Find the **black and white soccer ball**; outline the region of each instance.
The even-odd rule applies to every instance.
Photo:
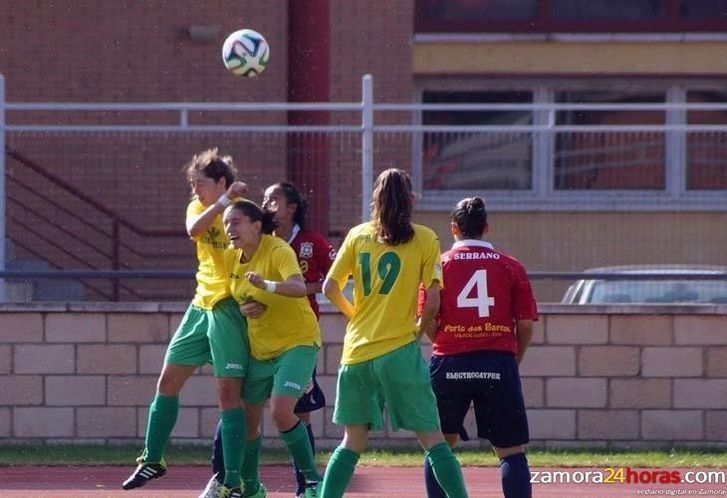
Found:
[[[222,48],[222,57],[225,67],[232,72],[235,76],[244,77],[256,77],[265,70],[269,57],[270,50],[267,42],[261,34],[251,29],[241,29],[230,34],[226,39]]]

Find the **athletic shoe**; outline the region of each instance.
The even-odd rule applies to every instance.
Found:
[[[217,489],[215,493],[214,498],[242,498],[242,492],[241,487],[229,488],[223,485]]]
[[[306,484],[306,490],[305,488],[304,498],[318,498],[318,483],[316,482],[310,482]]]
[[[267,497],[267,493],[266,489],[262,483],[259,483],[259,486],[258,491],[251,495],[246,495],[245,498],[265,498]]]
[[[215,498],[215,493],[223,484],[218,478],[218,474],[214,474],[210,479],[207,484],[205,488],[199,496],[198,498]]]
[[[146,485],[151,480],[159,478],[166,474],[167,468],[165,461],[163,459],[157,463],[146,463],[141,457],[136,460],[139,464],[137,468],[127,480],[123,482],[122,487],[125,490],[135,489]]]

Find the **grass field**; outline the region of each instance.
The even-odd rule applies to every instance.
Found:
[[[621,466],[644,467],[727,467],[727,452],[705,450],[635,451],[575,450],[552,451],[534,450],[528,452],[529,464],[534,467],[594,467]],[[27,445],[0,445],[0,466],[47,465],[128,465],[133,462],[139,451],[139,446],[71,445],[31,446]],[[423,456],[421,452],[371,450],[362,455],[360,464],[372,466],[421,466]],[[167,461],[179,465],[207,465],[209,461],[209,449],[198,446],[174,446],[169,449]],[[497,466],[498,462],[495,456],[488,451],[461,450],[456,453],[464,466]],[[283,450],[262,450],[261,464],[279,464],[288,462],[287,452]],[[324,464],[330,456],[330,452],[322,451],[317,454],[319,463]]]

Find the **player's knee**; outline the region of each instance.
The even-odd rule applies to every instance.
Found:
[[[217,388],[218,400],[221,410],[224,410],[241,407],[242,403],[240,395],[242,382],[238,379],[228,378],[219,378],[217,381]]]
[[[517,446],[505,447],[495,447],[493,448],[498,458],[502,460],[512,455],[515,455],[520,453],[524,454],[525,448],[524,450],[524,445],[515,445]]]
[[[233,391],[225,391],[221,390],[218,395],[218,401],[220,410],[228,410],[241,407],[241,400],[239,394]]]
[[[342,442],[342,446],[356,453],[360,454],[366,451],[368,443],[368,432],[358,431],[346,431]]]
[[[283,431],[287,431],[299,421],[298,417],[293,412],[291,408],[286,406],[271,406],[271,417],[278,430]]]
[[[459,443],[459,439],[460,439],[458,434],[445,434],[443,435],[445,440],[449,445],[451,449],[454,449],[457,445]]]
[[[172,375],[166,375],[163,373],[158,380],[157,387],[157,391],[161,394],[167,396],[174,396],[178,395],[182,387],[183,383],[176,376]]]

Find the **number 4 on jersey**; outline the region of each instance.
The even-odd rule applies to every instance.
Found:
[[[495,305],[495,299],[488,295],[487,282],[487,272],[483,268],[474,272],[457,297],[457,308],[464,308],[472,307],[477,308],[479,318],[490,317],[489,307]],[[470,297],[471,293],[475,295]]]

